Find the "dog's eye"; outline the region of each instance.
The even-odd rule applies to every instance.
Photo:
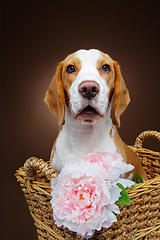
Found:
[[[71,73],[75,72],[75,67],[73,65],[69,65],[67,68],[67,73]]]
[[[102,67],[102,69],[103,71],[108,73],[109,71],[110,73],[110,68],[108,64],[104,64]]]

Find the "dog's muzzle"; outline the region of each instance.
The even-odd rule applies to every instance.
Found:
[[[97,95],[100,91],[100,87],[99,84],[94,81],[83,81],[78,87],[78,91],[80,95],[84,98],[85,102],[87,102],[88,104],[85,103],[85,107],[78,113],[80,114],[74,115],[74,118],[81,122],[81,123],[85,124],[92,123],[92,124],[98,121],[102,116],[101,116],[93,105],[93,102],[97,101],[95,100]]]

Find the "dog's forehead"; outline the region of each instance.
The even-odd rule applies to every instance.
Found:
[[[100,52],[97,50],[93,49],[87,50],[82,50],[84,49],[77,51],[76,56],[81,60],[82,66],[82,68],[84,64],[87,65],[89,64],[93,66],[96,66],[98,59],[102,58],[101,57]]]
[[[100,61],[102,60],[109,64],[112,64],[113,60],[110,57],[110,56],[96,49],[91,49],[87,50],[81,49],[74,53],[69,55],[65,60],[65,63],[67,63],[67,62],[72,60],[73,61],[78,58],[80,60],[82,67],[87,65],[91,65],[95,67],[97,66],[98,61]]]

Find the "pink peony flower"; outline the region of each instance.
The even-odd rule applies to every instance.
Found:
[[[119,208],[113,203],[119,199],[121,190],[116,186],[110,189],[105,183],[97,174],[95,170],[92,173],[92,170],[96,168],[93,164],[89,163],[85,166],[78,163],[74,165],[70,164],[62,169],[62,171],[56,179],[52,179],[51,183],[52,193],[52,198],[51,202],[53,210],[53,215],[55,220],[58,227],[62,226],[66,227],[72,231],[76,232],[82,236],[89,237],[93,236],[94,230],[99,230],[103,227],[110,227],[117,219],[114,213],[119,213]],[[102,172],[104,171],[103,167],[99,166],[101,168]],[[85,171],[81,170],[85,167]]]
[[[120,180],[120,175],[125,173],[126,169],[130,171],[131,167],[123,166],[123,160],[121,155],[114,155],[106,153],[98,153],[96,154],[91,154],[67,161],[58,177],[51,180],[52,197],[51,202],[53,210],[53,217],[58,227],[63,226],[71,230],[88,239],[93,235],[95,230],[99,230],[103,227],[108,228],[112,225],[112,223],[117,221],[116,214],[120,213],[118,206],[114,203],[119,199],[121,190],[115,183]],[[134,182],[130,181],[126,184],[131,186]]]
[[[106,182],[109,181],[112,183],[116,183],[119,182],[125,185],[125,187],[129,186],[131,182],[121,180],[124,179],[124,173],[128,172],[134,169],[134,168],[135,167],[130,164],[125,164],[127,163],[123,162],[123,158],[121,154],[113,154],[106,152],[99,152],[97,153],[90,153],[86,155],[78,157],[76,161],[81,162],[85,162],[95,163],[99,166],[101,166],[106,170],[104,176],[105,174],[104,178],[101,174],[101,172],[99,172],[100,175]],[[75,159],[70,159],[71,162],[74,163]],[[133,181],[132,184],[134,184]]]

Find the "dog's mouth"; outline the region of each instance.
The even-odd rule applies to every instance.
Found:
[[[74,114],[74,118],[78,120],[80,122],[84,124],[91,124],[89,123],[93,124],[97,122],[98,120],[102,118],[102,117],[94,108],[89,105],[83,109],[79,114],[75,115]]]
[[[88,105],[87,107],[83,109],[81,113],[79,115],[83,114],[84,116],[89,117],[93,117],[93,116],[98,114],[99,115],[97,111],[92,107]]]

